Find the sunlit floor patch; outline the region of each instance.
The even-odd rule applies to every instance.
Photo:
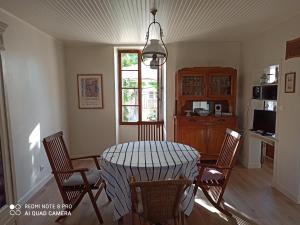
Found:
[[[209,211],[213,213],[214,213],[218,214],[221,218],[227,221],[228,221],[227,217],[224,215],[218,210],[213,206],[211,205],[201,198],[196,197],[195,199],[195,203],[199,204],[200,205]]]
[[[201,208],[208,211],[206,212],[212,215],[210,216],[216,216],[220,218],[224,221],[224,224],[243,225],[257,225],[257,224],[252,217],[251,219],[249,216],[235,208],[235,207],[225,202],[225,206],[226,208],[233,216],[232,218],[228,217],[215,208],[214,206],[210,204],[201,191],[199,190],[195,199],[195,207]]]

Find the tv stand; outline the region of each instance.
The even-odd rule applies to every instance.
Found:
[[[273,146],[275,146],[276,142],[278,141],[275,135],[264,135],[258,132],[251,130],[249,130],[249,142],[250,150],[248,158],[248,163],[247,167],[250,168],[261,168],[262,165],[264,161],[263,147],[266,144]]]
[[[276,141],[277,141],[276,135],[272,133],[267,132],[263,132],[259,131],[250,130],[250,135],[254,136],[254,137],[259,139],[264,142],[266,142],[266,143],[271,145],[274,146]]]

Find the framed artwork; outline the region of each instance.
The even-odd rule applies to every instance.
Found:
[[[103,107],[103,91],[102,78],[102,74],[78,74],[77,76],[78,90],[78,100],[79,108],[82,109],[102,109]]]
[[[289,72],[291,73],[286,73],[285,76],[285,93],[295,93],[296,76],[296,73],[294,72]]]

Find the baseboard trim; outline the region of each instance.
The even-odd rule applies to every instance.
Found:
[[[279,191],[284,195],[290,199],[297,204],[300,204],[299,198],[298,196],[294,194],[289,192],[286,188],[279,184],[275,182],[274,183],[273,181],[272,186]]]
[[[18,204],[24,205],[24,204],[29,201],[28,200],[34,196],[34,194],[36,194],[45,184],[49,182],[52,177],[52,174],[50,174],[41,180],[35,185],[26,193],[18,200]]]

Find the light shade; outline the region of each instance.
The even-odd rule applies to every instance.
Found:
[[[143,63],[147,66],[150,66],[151,69],[157,69],[167,61],[168,53],[167,49],[162,38],[163,36],[163,31],[160,24],[155,20],[155,16],[157,12],[157,10],[155,7],[151,9],[151,13],[153,16],[153,22],[149,24],[148,29],[146,35],[146,42],[141,54],[141,58]],[[149,44],[150,31],[150,27],[155,25],[159,26],[160,41],[159,39],[150,39],[150,43]],[[147,61],[148,63],[150,59],[150,64],[146,63]]]
[[[142,54],[142,58],[149,58],[153,59],[154,57],[152,56],[156,55],[155,59],[156,58],[165,58],[167,54],[166,51],[166,49],[161,45],[160,44],[158,39],[151,39],[149,44],[143,49]]]

